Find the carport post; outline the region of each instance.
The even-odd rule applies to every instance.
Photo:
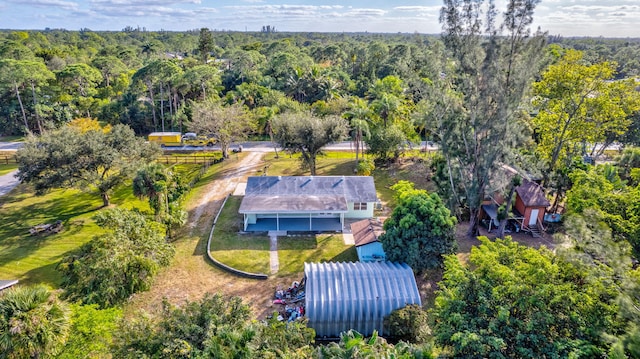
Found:
[[[312,228],[312,213],[309,213],[309,229],[311,232]]]
[[[280,214],[276,213],[276,221],[277,219],[276,224],[276,231],[277,231],[281,230],[279,228],[279,215]]]

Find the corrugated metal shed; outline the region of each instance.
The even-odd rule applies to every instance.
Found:
[[[305,263],[306,293],[305,301],[306,315],[309,320],[309,326],[315,330],[318,337],[336,338],[342,332],[353,329],[365,335],[371,335],[375,329],[380,335],[384,335],[383,321],[385,316],[396,310],[410,304],[422,304],[412,268],[405,264],[386,262],[364,263],[345,263],[327,262],[325,263]]]

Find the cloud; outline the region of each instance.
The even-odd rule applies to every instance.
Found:
[[[75,9],[79,7],[78,3],[74,2],[65,1],[57,0],[15,0],[11,2],[21,5],[27,5],[39,7],[55,7],[60,8],[66,10],[71,10]]]
[[[401,11],[414,12],[439,12],[442,7],[443,6],[398,6],[393,8],[393,10]]]
[[[137,6],[135,7],[144,6],[170,6],[178,4],[200,4],[202,0],[92,0],[91,3],[95,4],[99,4],[105,6]]]

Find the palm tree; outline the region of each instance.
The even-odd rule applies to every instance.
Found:
[[[65,345],[70,326],[70,311],[67,303],[58,299],[54,292],[42,285],[26,287],[15,287],[6,291],[0,297],[0,358],[36,358],[54,356]]]
[[[356,153],[356,169],[359,163],[359,154],[364,155],[364,145],[363,141],[365,136],[369,136],[369,125],[370,117],[372,113],[365,101],[359,98],[354,98],[351,109],[344,114],[351,119],[351,126],[354,131],[354,141]]]

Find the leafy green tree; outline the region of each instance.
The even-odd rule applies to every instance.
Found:
[[[255,126],[252,118],[247,112],[242,104],[235,104],[224,106],[221,102],[213,100],[208,100],[195,104],[192,109],[193,120],[188,126],[192,131],[215,138],[221,149],[224,158],[229,158],[229,147],[234,142],[246,139]]]
[[[174,247],[165,241],[164,228],[159,224],[149,220],[141,213],[119,209],[114,209],[101,212],[95,216],[96,224],[110,231],[105,234],[97,236],[60,262],[57,268],[63,275],[63,285],[66,295],[72,299],[78,299],[87,304],[97,304],[104,308],[122,303],[135,293],[149,289],[155,275],[161,267],[168,266],[174,254]]]
[[[438,133],[442,152],[447,160],[447,171],[452,172],[448,177],[458,182],[463,189],[470,220],[468,236],[478,235],[479,212],[486,193],[503,164],[510,164],[514,148],[523,143],[519,137],[524,137],[521,102],[538,67],[544,41],[543,34],[530,35],[529,27],[533,20],[533,11],[540,0],[509,0],[500,25],[498,18],[499,14],[492,2],[481,0],[445,0],[440,16],[443,29],[443,40],[451,58],[441,70],[446,75],[431,79],[440,91],[440,97],[447,99],[460,97],[460,101],[438,101],[446,110],[436,110],[446,115],[439,120]],[[462,108],[455,111],[449,108],[450,104],[459,102]],[[452,88],[459,93],[450,94]],[[457,188],[453,180],[449,182]]]
[[[151,208],[155,214],[156,220],[166,225],[168,238],[172,238],[172,228],[184,225],[187,215],[181,206],[181,200],[183,195],[188,191],[188,187],[183,183],[180,176],[165,168],[162,164],[156,163],[151,163],[140,169],[137,173],[133,180],[133,194],[139,197],[147,197]]]
[[[567,192],[566,205],[568,214],[583,214],[588,210],[596,211],[612,230],[613,237],[617,240],[623,239],[629,242],[633,248],[636,258],[640,257],[640,208],[638,204],[640,200],[640,188],[627,186],[620,179],[615,168],[610,165],[600,165],[583,170],[575,170],[569,176],[572,182],[572,188]]]
[[[42,284],[35,286],[18,286],[7,290],[0,295],[0,358],[13,359],[51,357],[58,353],[65,343],[69,334],[70,320],[70,313],[68,304],[58,299],[56,294]]]
[[[202,358],[206,357],[221,358],[252,358],[252,351],[250,343],[257,333],[250,323],[250,308],[238,297],[226,298],[218,294],[214,295],[207,293],[202,300],[186,303],[181,307],[176,307],[164,301],[161,315],[155,319],[143,316],[127,320],[121,321],[121,328],[116,337],[114,356],[121,358]]]
[[[53,188],[77,188],[82,190],[97,191],[101,196],[104,206],[110,205],[110,192],[132,175],[141,164],[154,158],[159,152],[159,148],[146,144],[142,138],[137,138],[132,130],[124,125],[116,125],[108,132],[93,130],[84,132],[69,126],[45,133],[40,136],[29,136],[21,149],[17,152],[16,157],[19,164],[19,178],[23,181],[34,185],[37,194],[42,194]]]
[[[266,358],[307,358],[311,357],[315,335],[315,331],[307,326],[305,321],[286,322],[277,320],[277,312],[274,316],[256,325],[256,335],[250,344],[255,352],[255,357]]]
[[[280,145],[284,149],[294,153],[301,153],[301,158],[303,162],[310,170],[311,175],[316,175],[316,168],[317,156],[321,152],[322,148],[328,144],[339,141],[345,138],[348,130],[346,121],[342,118],[338,116],[319,117],[309,112],[293,113],[295,112],[289,112],[278,115],[273,119],[272,124],[275,139]]]
[[[35,116],[39,132],[43,133],[43,127],[40,120],[37,106],[38,102],[37,90],[49,80],[54,79],[54,74],[46,68],[45,64],[40,62],[25,60],[0,59],[0,86],[10,88],[17,98],[20,108],[25,128],[26,131],[30,130],[26,107],[20,92],[29,86],[31,90],[33,105],[33,112]]]
[[[61,99],[69,98],[75,105],[75,107],[79,113],[76,115],[90,117],[92,116],[90,111],[94,104],[94,97],[97,93],[97,88],[102,78],[101,72],[95,68],[85,63],[70,64],[56,73],[56,77],[65,92],[61,97]]]
[[[436,193],[429,194],[424,190],[415,189],[413,183],[406,181],[400,181],[391,187],[396,193],[397,206],[384,224],[385,233],[378,237],[383,246],[388,260],[396,262],[406,262],[415,272],[420,272],[425,269],[441,267],[443,260],[443,255],[455,253],[457,246],[455,238],[455,228],[456,220]]]
[[[418,344],[427,343],[431,337],[431,331],[428,322],[428,313],[418,305],[412,304],[393,311],[384,319],[385,327],[389,327],[389,335],[395,339],[401,340],[409,343]]]
[[[213,35],[208,28],[201,28],[198,41],[198,50],[200,54],[203,64],[207,64],[209,56],[214,47]]]
[[[365,137],[365,142],[367,145],[367,153],[371,154],[377,161],[384,163],[397,159],[405,149],[407,137],[401,128],[396,124],[392,124],[387,127],[376,126],[369,130],[369,136]]]
[[[455,255],[446,256],[444,276],[433,312],[434,324],[433,329],[437,344],[443,345],[452,357],[484,358],[489,357],[537,358],[544,357],[598,357],[606,354],[609,344],[603,339],[603,334],[614,329],[616,311],[610,300],[615,296],[611,284],[592,272],[588,266],[558,257],[544,247],[535,249],[518,244],[509,238],[492,241],[480,236],[481,246],[472,248],[468,263],[464,266]]]
[[[549,185],[549,175],[568,165],[573,157],[585,154],[595,155],[596,143],[606,142],[607,134],[623,134],[631,123],[630,115],[640,109],[640,96],[635,89],[636,85],[633,80],[613,81],[616,65],[607,61],[591,65],[583,64],[583,53],[573,50],[567,50],[558,62],[548,67],[542,75],[542,79],[534,84],[536,98],[534,102],[538,110],[538,115],[532,120],[539,138],[538,151],[547,164],[546,176],[544,185]],[[595,146],[587,150],[586,146]]]
[[[72,312],[71,321],[72,323],[66,344],[56,358],[61,359],[107,358],[111,356],[110,351],[113,337],[118,327],[117,324],[122,315],[122,310],[117,308],[99,309],[97,305],[83,305],[79,303],[70,305]]]
[[[395,345],[390,344],[383,338],[378,336],[378,332],[374,332],[370,338],[366,338],[361,334],[355,331],[351,330],[342,334],[339,343],[333,342],[327,345],[318,347],[316,352],[313,357],[320,359],[335,359],[350,358],[354,359],[375,358],[400,358],[404,359],[417,358],[425,358],[423,359],[435,358],[432,348],[428,346],[422,347],[418,347],[404,342],[400,342]]]

